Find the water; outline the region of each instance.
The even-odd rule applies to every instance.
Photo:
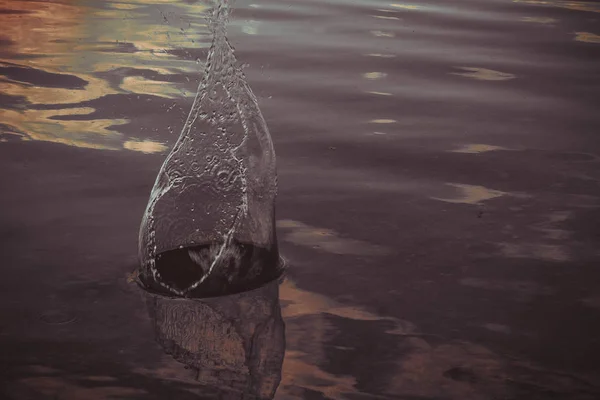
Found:
[[[247,83],[226,35],[229,12],[228,1],[215,1],[210,4],[206,19],[212,38],[204,73],[192,106],[179,138],[164,162],[158,174],[140,227],[139,252],[142,277],[160,284],[173,294],[185,295],[221,271],[212,272],[223,264],[221,257],[240,250],[232,244],[232,240],[240,240],[264,247],[269,253],[278,253],[274,225],[274,202],[277,189],[276,182],[275,154],[270,134],[255,97]],[[212,240],[222,242],[221,246],[208,253],[208,267],[194,270],[201,273],[195,281],[188,282],[185,288],[175,288],[163,274],[172,275],[166,269],[164,260],[160,269],[156,266],[159,253],[172,249],[191,246]],[[238,287],[242,277],[232,277]],[[229,272],[238,273],[238,268]]]
[[[595,354],[600,354],[598,255],[600,187],[597,97],[600,84],[599,10],[597,1],[432,0],[405,2],[331,0],[236,0],[227,35],[266,120],[277,152],[278,189],[276,223],[280,253],[289,260],[288,281],[280,288],[288,341],[279,398],[514,398],[596,398],[600,381]],[[137,265],[138,224],[158,172],[185,124],[204,73],[211,37],[202,2],[131,1],[41,2],[12,0],[0,2],[0,171],[1,335],[8,398],[56,397],[193,398],[186,386],[169,378],[183,376],[154,345],[137,298],[119,285]],[[68,315],[69,324],[48,324],[44,315]]]
[[[173,293],[164,287],[161,283],[178,292],[185,293],[185,297],[194,298],[201,298],[228,295],[255,289],[279,277],[281,273],[281,265],[277,252],[249,244],[234,242],[229,245],[221,257],[216,258],[223,244],[215,243],[173,250],[157,254],[155,267],[160,277],[160,283],[155,281],[150,277],[142,277],[142,282],[146,288],[154,292],[172,295]],[[214,272],[200,284],[190,289],[195,283],[200,281],[208,272],[215,259]]]

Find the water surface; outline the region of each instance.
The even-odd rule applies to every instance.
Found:
[[[228,32],[274,138],[279,170],[278,224],[281,252],[291,265],[280,295],[287,331],[287,351],[278,398],[285,399],[439,399],[593,399],[600,393],[600,375],[596,354],[600,354],[599,241],[600,120],[596,106],[600,81],[600,7],[596,1],[526,0],[438,0],[403,2],[332,0],[236,1]],[[5,392],[8,398],[110,398],[186,398],[199,389],[181,377],[186,374],[154,345],[139,298],[123,282],[136,263],[137,228],[157,171],[188,115],[210,42],[201,1],[39,1],[0,0],[0,234],[3,257],[1,345],[8,361]]]

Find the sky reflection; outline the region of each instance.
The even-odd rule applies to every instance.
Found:
[[[207,8],[202,4],[176,4],[166,1],[142,1],[87,3],[68,3],[0,0],[0,25],[4,27],[1,38],[4,45],[0,53],[0,91],[7,103],[0,108],[0,137],[6,137],[55,142],[79,147],[111,150],[124,149],[146,152],[165,151],[163,145],[148,138],[141,142],[129,140],[128,136],[133,135],[130,116],[116,117],[106,99],[116,95],[140,95],[171,100],[184,100],[194,95],[204,58],[203,54],[173,54],[179,49],[206,49],[210,43],[203,15]]]

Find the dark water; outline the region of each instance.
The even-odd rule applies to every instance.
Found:
[[[404,2],[332,0],[236,1],[228,34],[274,138],[279,176],[277,211],[280,252],[289,262],[288,280],[281,286],[282,311],[286,322],[287,350],[278,399],[491,399],[594,399],[600,397],[600,272],[600,154],[598,100],[600,80],[600,7],[596,1],[530,0],[435,0]],[[187,117],[209,45],[201,1],[36,1],[0,0],[0,188],[1,316],[0,350],[6,362],[0,394],[11,399],[38,398],[192,398],[193,385],[176,380],[186,373],[155,348],[140,299],[123,282],[136,266],[137,230],[156,173]],[[46,315],[59,315],[64,324],[48,324]]]
[[[213,271],[206,280],[187,293],[184,297],[195,298],[201,298],[227,295],[255,289],[277,278],[282,272],[278,255],[267,249],[250,244],[234,242],[228,248],[231,255],[226,255],[215,264]],[[155,267],[160,277],[158,281],[178,291],[183,291],[189,288],[201,279],[208,270],[221,246],[221,242],[172,250],[157,255]],[[169,290],[150,277],[140,276],[142,283],[151,290],[156,292],[173,295]],[[190,252],[197,253],[193,257]]]

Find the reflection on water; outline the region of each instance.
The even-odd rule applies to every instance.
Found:
[[[386,73],[380,72],[366,72],[368,73],[364,73],[363,75],[366,79],[373,80],[385,78],[387,75]]]
[[[557,22],[557,20],[553,18],[547,17],[521,17],[520,20],[524,22],[529,22],[545,24],[551,24]]]
[[[488,69],[472,67],[456,67],[467,72],[460,73],[454,72],[450,74],[452,74],[478,80],[501,81],[513,79],[515,78],[515,75],[498,71]]]
[[[389,250],[383,247],[351,239],[339,237],[336,232],[326,229],[321,229],[309,226],[299,221],[285,220],[281,220],[277,222],[277,227],[284,233],[283,240],[302,246],[336,254],[343,254],[373,256],[381,256],[389,253]]]
[[[185,112],[200,78],[201,65],[209,38],[203,15],[206,10],[204,2],[172,2],[168,1],[46,2],[1,0],[0,24],[5,27],[1,35],[0,68],[1,111],[0,140],[42,140],[89,148],[157,152],[173,138],[183,122]],[[534,13],[556,8],[588,12],[599,12],[597,4],[587,2],[522,0],[514,0],[515,9],[486,7],[477,10],[464,4],[442,2],[410,3],[360,2],[352,7],[364,12],[364,24],[360,25],[342,15],[337,15],[300,3],[282,7],[272,2],[248,4],[241,0],[232,25],[238,30],[232,34],[257,36],[247,51],[254,52],[261,40],[268,39],[281,52],[280,38],[285,37],[300,51],[309,43],[342,48],[353,39],[354,51],[372,58],[360,73],[365,81],[358,84],[361,92],[367,95],[410,97],[425,101],[441,95],[461,102],[476,97],[491,103],[501,102],[502,97],[516,104],[517,96],[511,101],[507,92],[465,84],[457,85],[441,75],[458,76],[480,81],[511,81],[519,75],[510,69],[511,65],[528,64],[509,52],[500,53],[492,47],[480,44],[482,39],[497,41],[500,37],[493,29],[469,30],[469,23],[522,21],[556,27],[557,17]],[[570,34],[574,41],[594,44],[599,42],[597,32],[580,30]],[[320,14],[328,17],[328,23],[317,25],[318,29],[305,29],[301,19]],[[164,113],[174,107],[176,111],[165,124],[151,122],[151,114]],[[549,100],[548,96],[532,94],[527,108]],[[151,106],[145,115],[133,114],[134,104]],[[375,87],[368,82],[384,81],[393,91]],[[400,54],[405,65],[398,69],[394,61]],[[497,60],[499,69],[489,68],[489,60]],[[322,78],[316,72],[309,80],[317,81]],[[443,46],[439,41],[443,36],[449,42]],[[336,6],[345,7],[344,1],[335,1]],[[356,78],[347,77],[347,81],[356,82]],[[294,67],[284,73],[294,74]]]
[[[397,122],[396,120],[392,119],[375,119],[370,121],[371,123],[382,124],[391,124]]]
[[[593,33],[587,32],[575,32],[576,36],[574,40],[582,42],[593,43],[599,43],[600,45],[600,35],[597,35]]]
[[[492,151],[509,150],[500,146],[496,146],[481,144],[469,144],[463,146],[460,148],[455,150],[451,150],[452,152],[477,154]]]
[[[454,183],[450,183],[447,185],[459,189],[459,195],[455,198],[438,198],[434,197],[434,199],[446,202],[452,203],[475,204],[508,194],[503,192],[480,186]]]
[[[550,7],[556,7],[568,9],[572,10],[592,12],[600,12],[600,5],[596,3],[592,2],[581,1],[559,0],[513,0],[513,2],[518,3],[530,4],[532,5]]]
[[[131,118],[126,116],[127,102],[119,118],[106,104],[112,97],[118,99],[128,94],[148,96],[174,100],[189,98],[194,94],[185,87],[191,79],[197,79],[199,61],[190,57],[183,59],[172,52],[177,49],[192,47],[201,49],[208,46],[207,31],[202,14],[205,10],[204,5],[155,1],[106,2],[74,4],[70,3],[13,1],[3,0],[0,4],[0,25],[6,28],[2,33],[3,48],[0,52],[0,89],[3,95],[0,128],[3,141],[13,139],[50,141],[79,147],[112,150],[124,149],[149,153],[167,150],[160,142],[148,137],[139,142],[132,137]]]
[[[138,151],[144,153],[161,153],[169,149],[164,144],[155,142],[148,140],[129,140],[124,142],[123,147],[128,150]]]
[[[417,10],[422,8],[417,5],[399,4],[390,4],[391,7],[408,10]]]
[[[583,400],[595,398],[599,390],[572,377],[532,368],[520,376],[509,371],[510,360],[483,335],[499,334],[509,350],[561,360],[584,359],[568,349],[586,353],[574,331],[585,330],[598,311],[599,297],[577,280],[559,291],[560,282],[587,272],[569,260],[595,266],[598,255],[594,219],[576,216],[597,206],[597,117],[599,2],[590,1],[544,0],[311,1],[237,0],[229,39],[250,65],[247,74],[281,152],[285,215],[279,226],[283,245],[307,255],[314,264],[294,266],[298,286],[288,279],[280,289],[288,343],[278,395],[281,400],[311,398],[435,398],[470,399],[566,397],[575,390]],[[148,154],[167,152],[187,116],[209,43],[202,1],[141,0],[39,1],[0,0],[0,142],[45,141],[86,148]],[[31,364],[38,376],[16,382],[54,399],[132,397],[149,395],[115,375],[79,376]],[[131,370],[153,380],[177,380],[167,356],[162,367],[137,366]],[[468,341],[459,342],[418,331],[421,326],[461,337],[481,338],[485,346]],[[573,298],[552,298],[558,311],[535,307],[546,298],[570,290]],[[326,284],[315,289],[323,275],[330,277],[338,294],[326,295]],[[480,253],[465,254],[461,247],[482,247],[486,262],[476,259]],[[577,221],[588,219],[587,234],[574,232]],[[590,312],[580,319],[575,318],[577,301]],[[369,304],[369,308],[345,305],[338,293],[346,292],[349,304]],[[481,330],[474,334],[464,332],[466,320]],[[527,329],[537,331],[529,343],[520,332]],[[525,300],[532,309],[524,314],[518,311]],[[428,282],[426,286],[409,280],[415,276]],[[535,266],[553,270],[549,278]],[[306,197],[326,202],[297,201]],[[384,223],[393,228],[380,233]],[[377,268],[363,268],[362,261]]]

